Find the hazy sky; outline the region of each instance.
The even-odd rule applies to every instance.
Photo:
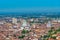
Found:
[[[60,9],[60,0],[0,0],[0,12],[14,12],[27,11],[42,11],[40,10],[45,11],[49,11],[47,10],[52,11],[50,10],[57,11],[55,10],[59,11]]]

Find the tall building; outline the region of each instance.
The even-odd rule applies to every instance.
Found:
[[[48,20],[47,27],[52,27],[52,23],[49,21]]]
[[[27,26],[27,24],[26,20],[23,20],[22,26],[25,27]]]
[[[23,20],[21,27],[21,29],[24,29],[28,30],[30,26],[30,24],[25,20]]]
[[[17,18],[12,18],[12,22],[13,24],[17,24]]]

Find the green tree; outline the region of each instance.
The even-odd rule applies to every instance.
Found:
[[[24,30],[23,28],[22,34],[25,34],[30,32],[28,30]]]
[[[17,37],[20,39],[25,37],[25,35],[23,35],[21,36]]]

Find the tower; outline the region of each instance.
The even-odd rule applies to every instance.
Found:
[[[52,27],[52,23],[49,21],[48,20],[47,27]]]
[[[12,22],[13,24],[17,24],[17,18],[12,18]]]

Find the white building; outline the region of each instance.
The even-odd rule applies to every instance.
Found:
[[[30,25],[28,24],[26,20],[23,20],[22,24],[21,29],[24,29],[29,30]]]
[[[23,20],[22,27],[28,26],[27,25],[27,24],[26,20]]]
[[[49,21],[48,20],[47,27],[52,27],[52,23]]]
[[[17,18],[12,18],[12,22],[13,24],[17,24]]]

